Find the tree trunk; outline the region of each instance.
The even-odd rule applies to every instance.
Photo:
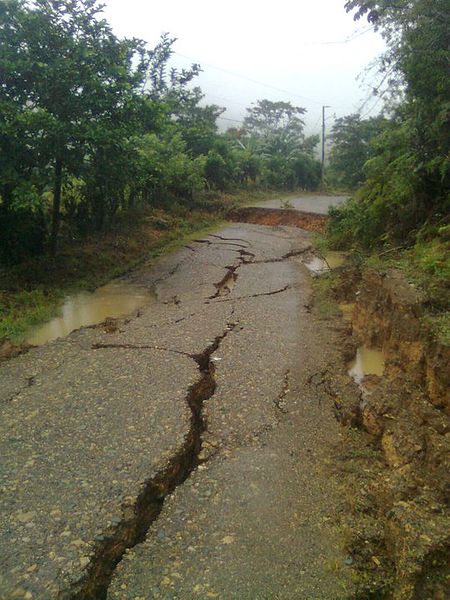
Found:
[[[105,218],[105,207],[104,194],[102,189],[97,197],[95,204],[95,216],[94,214],[95,220],[95,230],[99,232],[103,229]]]
[[[61,204],[62,176],[63,161],[60,158],[56,160],[55,167],[54,193],[53,198],[53,203],[52,222],[50,242],[50,250],[51,256],[55,256],[57,248],[57,243],[60,224],[61,216],[60,208]]]

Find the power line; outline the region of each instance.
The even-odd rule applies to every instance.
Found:
[[[224,120],[224,121],[228,121],[238,123],[243,124],[245,123],[241,120],[234,119],[226,117],[220,116],[218,116],[217,119]]]
[[[319,124],[322,117],[322,115],[320,114],[312,129],[316,129],[316,128]]]
[[[310,45],[342,45],[350,43],[366,34],[375,29],[375,26],[370,26],[362,31],[358,30],[344,40],[332,41],[315,42],[311,42]]]
[[[373,111],[383,99],[383,95],[380,95],[377,99],[375,103],[362,115],[361,116],[360,118],[363,119],[373,112]]]
[[[268,84],[262,82],[234,72],[212,64],[199,61],[189,56],[174,51],[173,54],[194,62],[201,65],[202,64],[208,67],[251,82],[280,92],[292,96],[311,102],[322,107],[323,103],[318,101],[272,85]],[[245,104],[232,99],[206,92],[205,95],[210,95],[214,97],[240,105],[246,108],[249,106]],[[332,104],[334,108],[344,110],[354,110],[354,107],[349,105],[345,106]]]
[[[304,100],[306,100],[315,104],[322,106],[322,102],[308,97],[297,94],[291,91],[286,90],[251,78],[229,70],[201,61],[199,61],[189,56],[182,54],[178,52],[174,51],[176,55],[187,59],[193,61],[198,64],[203,64],[209,67],[223,72],[261,86]]]
[[[207,95],[217,99],[232,103],[243,107],[248,108],[248,105],[231,98],[228,98],[214,94],[213,94],[208,91],[209,92],[205,92],[205,95]]]

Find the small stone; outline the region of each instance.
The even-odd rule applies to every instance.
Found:
[[[30,523],[36,514],[37,513],[33,511],[29,511],[31,512],[19,513],[17,515],[17,520],[22,523]]]
[[[354,563],[352,562],[354,562],[352,557],[348,557],[344,562],[345,565],[350,566]]]
[[[234,544],[235,540],[234,536],[228,535],[230,536],[226,536],[222,539],[222,543],[226,545]]]
[[[70,530],[67,530],[63,531],[60,535],[60,537],[70,537],[72,534]]]
[[[34,564],[27,568],[27,572],[30,573],[32,573],[38,570],[38,565],[36,564]]]

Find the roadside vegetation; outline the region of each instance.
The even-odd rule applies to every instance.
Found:
[[[127,268],[146,253],[201,226],[216,222],[223,215],[223,201],[216,199],[225,193],[241,199],[240,192],[314,190],[320,183],[320,163],[313,157],[319,136],[305,137],[302,117],[306,110],[286,102],[260,101],[249,107],[243,128],[219,132],[218,122],[225,108],[205,104],[201,90],[194,82],[202,67],[194,63],[189,69],[177,70],[169,67],[175,40],[164,34],[153,49],[143,39],[118,39],[102,16],[102,5],[96,0],[10,0],[0,3],[0,319],[0,339],[19,339],[27,325],[45,319],[68,289],[82,285],[92,286]],[[126,257],[114,251],[113,237],[139,236],[140,227],[149,228],[148,215],[159,215],[151,226],[157,244],[143,245],[137,253],[128,239]],[[112,241],[106,249],[104,240]]]
[[[321,241],[322,247],[348,251],[349,260],[341,272],[331,274],[327,283],[316,287],[317,307],[329,317],[342,301],[352,308],[351,323],[343,323],[342,356],[345,361],[353,359],[359,347],[382,349],[385,359],[383,376],[367,374],[354,401],[348,391],[333,394],[341,402],[337,414],[343,424],[348,425],[337,462],[341,462],[343,492],[347,499],[343,527],[348,530],[348,550],[355,562],[356,598],[397,598],[414,599],[447,597],[449,536],[448,501],[449,446],[448,442],[450,327],[450,111],[449,44],[450,16],[448,0],[347,0],[346,7],[358,20],[364,19],[387,40],[387,52],[381,57],[374,91],[384,107],[380,116],[369,118],[356,114],[337,120],[333,130],[333,145],[327,177],[332,186],[347,188],[352,197],[345,205],[331,210],[326,238]]]
[[[397,266],[426,293],[430,316],[437,334],[449,341],[450,226],[449,222],[450,196],[450,93],[448,33],[450,26],[450,14],[447,0],[428,2],[424,0],[390,2],[369,0],[351,0],[346,3],[346,10],[354,13],[356,20],[366,18],[374,28],[382,33],[388,48],[379,65],[378,82],[374,91],[385,103],[382,116],[365,119],[356,114],[338,120],[333,129],[333,145],[328,176],[332,183],[352,190],[352,199],[344,206],[332,210],[328,233],[328,244],[333,248],[351,250],[373,267],[383,268]]]

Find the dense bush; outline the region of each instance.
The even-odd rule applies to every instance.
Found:
[[[350,163],[359,168],[353,169],[354,178],[346,178],[347,183],[361,186],[349,205],[332,212],[330,234],[335,244],[342,247],[351,245],[371,248],[385,244],[408,246],[414,244],[421,229],[430,226],[443,227],[448,219],[450,204],[450,79],[448,75],[450,14],[447,0],[416,0],[412,1],[400,0],[394,4],[385,0],[352,0],[347,2],[347,10],[356,10],[356,19],[366,16],[375,28],[381,30],[389,49],[381,61],[382,81],[387,81],[387,88],[377,91],[391,98],[401,98],[389,110],[391,118],[378,121],[382,131],[371,137],[364,155],[365,163],[361,166],[351,152],[352,148],[342,145],[342,134],[353,134],[353,148],[364,141],[371,120],[365,123],[354,118],[341,123],[334,158],[334,167],[347,168]]]

